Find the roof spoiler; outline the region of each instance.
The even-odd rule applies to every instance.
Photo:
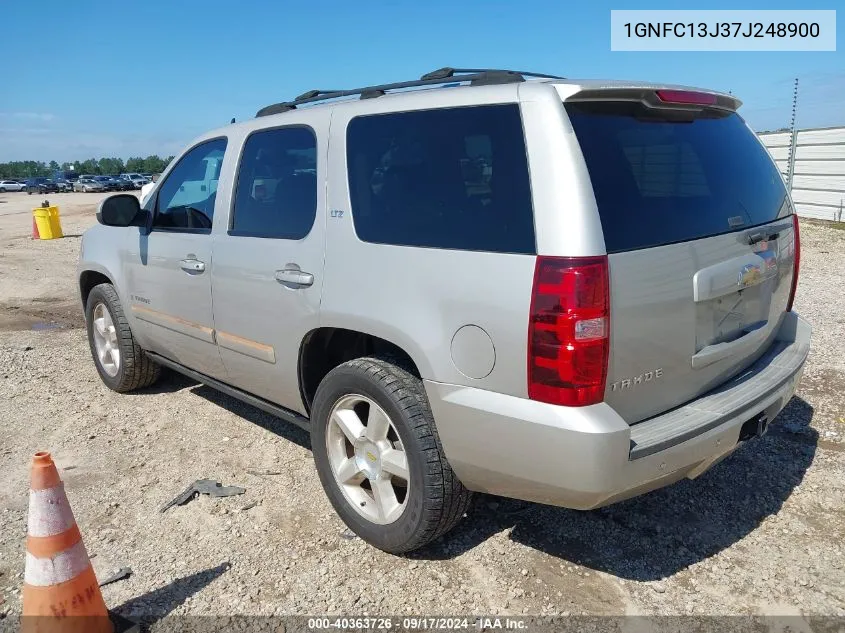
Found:
[[[717,92],[685,88],[637,87],[609,87],[607,88],[592,88],[579,91],[564,100],[568,102],[591,101],[633,101],[640,102],[648,107],[693,110],[699,110],[710,108],[736,112],[743,103],[732,95]]]

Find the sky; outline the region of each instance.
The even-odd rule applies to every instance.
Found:
[[[686,84],[731,92],[745,102],[740,112],[757,131],[789,126],[794,77],[800,78],[798,127],[845,125],[845,11],[838,11],[837,52],[610,52],[610,9],[695,9],[689,2],[532,1],[420,0],[415,2],[374,0],[148,0],[118,4],[101,0],[6,0],[2,9],[0,51],[4,70],[0,78],[0,160],[80,160],[105,156],[174,155],[196,135],[229,122],[252,117],[261,106],[291,98],[311,88],[342,88],[413,79],[442,66],[509,68],[585,78],[635,79]],[[814,3],[746,0],[742,9],[842,9],[841,0],[820,0]],[[697,8],[732,9],[734,1],[708,0]]]

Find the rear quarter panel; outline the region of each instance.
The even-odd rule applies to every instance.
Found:
[[[328,200],[325,277],[321,310],[321,325],[351,329],[378,336],[406,350],[426,380],[472,386],[526,398],[526,348],[528,316],[536,256],[386,245],[363,242],[356,235],[348,185],[346,149],[347,125],[356,115],[487,103],[513,103],[517,100],[516,86],[495,86],[465,90],[460,88],[428,94],[421,93],[361,101],[334,111],[329,149]],[[492,344],[495,364],[488,375],[473,378],[461,371],[477,356],[488,353]],[[482,333],[457,342],[460,370],[453,358],[453,340],[459,329],[470,324],[484,330],[493,343],[487,343]]]

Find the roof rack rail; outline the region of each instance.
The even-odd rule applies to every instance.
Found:
[[[344,90],[310,90],[300,95],[293,100],[269,105],[258,110],[256,117],[267,116],[284,112],[294,109],[298,106],[310,103],[349,96],[359,95],[361,99],[377,98],[384,95],[387,91],[457,82],[467,82],[471,85],[488,85],[523,82],[528,77],[564,79],[555,75],[496,69],[460,69],[445,67],[425,74],[419,80],[415,80]]]
[[[455,76],[459,74],[477,74],[500,75],[517,75],[523,77],[530,77],[556,79],[564,79],[564,77],[549,74],[500,69],[463,69],[448,67],[444,67],[425,74],[420,78],[423,80],[456,78]]]
[[[307,99],[321,95],[337,92],[340,90],[327,90],[313,89],[315,90],[310,90],[296,97],[293,101],[298,101],[303,99]]]

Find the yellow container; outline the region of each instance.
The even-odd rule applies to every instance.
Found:
[[[44,240],[62,238],[63,234],[60,222],[60,216],[58,207],[54,206],[48,207],[40,207],[33,210],[33,214],[39,235],[39,239]]]

